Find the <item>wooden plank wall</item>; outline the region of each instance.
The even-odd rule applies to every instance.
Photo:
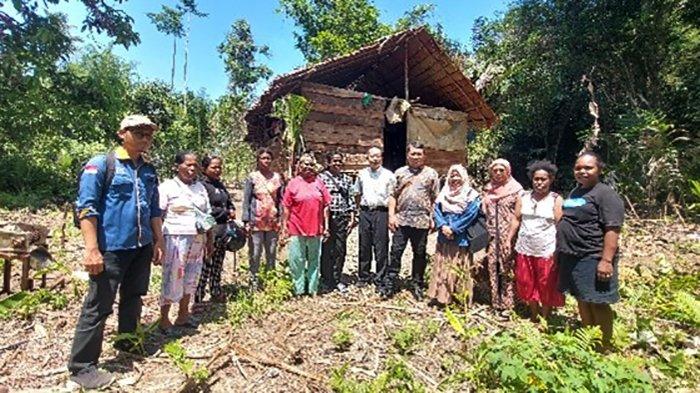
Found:
[[[364,93],[308,82],[301,85],[301,94],[310,101],[311,110],[303,126],[303,134],[307,148],[316,152],[318,160],[325,160],[325,153],[332,151],[341,151],[345,156],[346,170],[355,171],[367,166],[366,152],[372,145],[383,146],[384,114],[387,98],[373,96],[373,101],[368,107],[364,107],[361,101]],[[440,175],[444,175],[451,165],[458,163],[466,164],[466,150],[444,151],[426,147],[426,164],[437,170]]]
[[[372,145],[383,146],[384,111],[386,104],[386,99],[381,97],[373,96],[372,102],[366,107],[361,103],[365,93],[318,84],[308,82],[301,85],[301,95],[307,98],[311,105],[311,110],[303,126],[303,134],[307,147],[317,153],[317,159],[325,159],[325,153],[332,151],[340,151],[345,155],[346,169],[351,170],[357,170],[368,165],[366,158],[366,152]]]

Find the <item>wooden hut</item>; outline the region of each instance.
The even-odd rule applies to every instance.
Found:
[[[496,116],[477,91],[470,80],[424,27],[405,31],[386,37],[353,52],[276,78],[247,114],[248,134],[246,140],[254,146],[279,146],[280,122],[270,117],[273,101],[290,93],[303,95],[310,102],[310,111],[302,127],[302,133],[307,149],[320,153],[339,150],[345,154],[348,169],[357,169],[367,165],[365,152],[372,144],[384,147],[384,166],[393,170],[405,164],[405,150],[408,141],[417,140],[426,144],[427,163],[442,173],[454,162],[466,163],[467,132],[487,129],[495,122]]]

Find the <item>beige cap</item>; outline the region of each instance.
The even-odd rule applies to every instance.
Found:
[[[147,117],[143,115],[128,115],[121,121],[120,126],[120,131],[128,128],[145,127],[150,128],[154,130],[158,130],[158,126],[154,123]]]

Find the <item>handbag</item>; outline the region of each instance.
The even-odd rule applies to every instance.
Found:
[[[192,204],[195,209],[195,226],[197,233],[202,234],[207,232],[213,228],[216,224],[216,221],[212,215],[202,212],[194,203]]]
[[[490,240],[490,236],[486,226],[486,217],[480,208],[478,215],[471,225],[467,228],[466,233],[469,243],[468,249],[469,247],[470,252],[475,253],[484,249],[488,246]]]
[[[195,213],[195,228],[198,234],[203,234],[209,231],[216,225],[216,221],[214,217],[210,214],[206,212],[201,210],[194,202],[190,197],[189,201]],[[191,196],[193,195],[191,191],[187,188],[183,186],[180,182],[176,181],[178,185],[183,191]]]

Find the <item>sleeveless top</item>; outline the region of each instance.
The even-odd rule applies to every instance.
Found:
[[[556,228],[554,214],[555,199],[558,195],[552,191],[545,197],[538,201],[533,198],[533,191],[528,191],[523,194],[521,200],[521,222],[515,247],[516,251],[521,254],[538,257],[547,257],[552,256],[555,251],[556,243]]]

